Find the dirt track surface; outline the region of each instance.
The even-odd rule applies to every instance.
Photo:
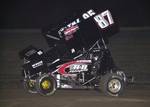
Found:
[[[22,85],[18,86],[16,84],[16,87],[10,88],[5,88],[1,89],[0,98],[0,106],[3,107],[134,107],[149,107],[150,103],[150,86],[142,85],[132,85],[128,86],[123,96],[118,97],[114,97],[106,96],[101,92],[98,92],[94,90],[57,90],[55,94],[51,96],[46,97],[38,94],[30,94],[25,91],[21,86]]]
[[[118,34],[110,38],[110,48],[113,57],[117,65],[128,73],[132,74],[135,78],[136,82],[141,84],[134,85],[132,86],[128,86],[123,96],[114,98],[115,97],[109,97],[104,95],[100,92],[95,91],[91,90],[58,90],[55,95],[47,97],[42,96],[37,94],[30,94],[25,91],[22,86],[20,82],[21,76],[21,61],[18,56],[18,52],[26,47],[31,44],[43,49],[47,51],[47,45],[44,39],[41,35],[40,30],[34,30],[1,30],[0,33],[1,38],[0,41],[0,69],[1,67],[0,74],[0,107],[150,107],[150,83],[150,67],[150,29],[146,29],[142,30],[138,29],[129,29],[123,30]]]

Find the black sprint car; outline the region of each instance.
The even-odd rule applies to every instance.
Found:
[[[47,30],[43,30],[43,34],[49,46],[49,50],[46,52],[44,52],[40,49],[33,47],[35,46],[30,46],[23,50],[19,54],[21,59],[25,60],[22,67],[23,69],[23,74],[24,78],[23,83],[25,87],[29,92],[34,93],[39,93],[42,95],[50,95],[54,94],[57,89],[67,88],[72,89],[85,89],[89,88],[101,90],[107,95],[114,96],[118,96],[122,94],[124,90],[127,79],[125,73],[116,66],[114,62],[110,52],[107,46],[109,42],[108,41],[109,37],[119,31],[118,30],[116,21],[112,16],[110,10],[105,10],[101,12],[96,9],[86,9],[88,10],[81,11],[75,16],[67,18],[62,22],[51,28],[47,28]]]

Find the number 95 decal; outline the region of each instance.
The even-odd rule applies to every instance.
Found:
[[[99,27],[103,29],[109,26],[110,24],[111,26],[114,22],[114,21],[111,14],[109,10],[107,10],[103,12],[102,13],[95,16],[94,19],[96,23],[97,23]]]

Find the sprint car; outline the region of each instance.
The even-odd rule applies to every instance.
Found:
[[[108,38],[118,32],[118,28],[115,20],[112,16],[110,10],[105,10],[100,12],[96,9],[88,9],[79,12],[76,16],[70,17],[66,19],[61,23],[57,24],[54,26],[43,30],[42,34],[45,38],[49,46],[49,50],[45,52],[41,49],[37,48],[33,46],[30,46],[22,50],[19,54],[20,57],[23,61],[22,69],[23,79],[23,84],[27,91],[31,93],[38,93],[45,96],[52,95],[59,89],[92,89],[101,90],[105,95],[116,96],[121,95],[124,91],[127,79],[125,72],[116,66],[107,45],[109,44]]]

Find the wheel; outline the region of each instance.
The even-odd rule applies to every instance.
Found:
[[[25,89],[26,90],[30,93],[37,93],[37,91],[35,85],[36,80],[29,79],[24,79],[23,84],[23,85]]]
[[[115,73],[109,73],[111,74],[107,74],[102,77],[100,81],[100,87],[101,91],[103,91],[105,95],[116,96],[122,95],[125,87],[125,83],[124,82],[123,77]]]
[[[56,81],[54,77],[50,75],[43,75],[39,77],[36,82],[36,88],[39,94],[40,92],[40,94],[45,96],[52,95],[55,93],[57,86]]]

